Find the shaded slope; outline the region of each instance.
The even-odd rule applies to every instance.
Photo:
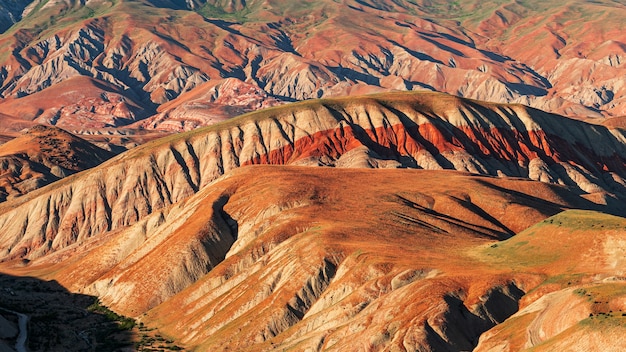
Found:
[[[41,187],[74,173],[88,169],[100,164],[113,156],[113,154],[67,132],[57,128],[38,125],[32,128],[21,135],[0,146],[0,201],[4,201],[10,198],[20,196]]]
[[[523,177],[569,186],[598,203],[611,205],[606,211],[623,212],[617,200],[624,194],[624,148],[622,131],[591,125],[519,106],[486,104],[434,93],[418,94],[412,93],[300,103],[251,114],[225,123],[148,143],[111,160],[92,172],[68,178],[49,188],[32,193],[0,208],[0,236],[4,258],[34,258],[92,236],[133,224],[145,216],[196,193],[225,172],[249,164],[332,165],[342,167],[407,167],[431,169],[453,169],[485,174]]]
[[[98,305],[96,297],[72,293],[55,281],[47,281],[32,277],[21,277],[0,273],[0,321],[3,317],[18,323],[15,314],[9,314],[5,309],[28,315],[28,331],[26,344],[27,350],[36,351],[48,351],[53,350],[74,351],[81,350],[116,351],[133,347],[134,332],[130,331],[131,326],[120,327],[119,322],[112,319],[113,314],[106,315],[97,310]],[[3,328],[0,344],[4,351],[13,351],[16,344],[15,336],[8,336]]]

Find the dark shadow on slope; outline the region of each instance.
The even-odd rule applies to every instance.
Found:
[[[626,209],[623,201],[610,197],[606,205],[596,204],[584,198],[580,197],[581,193],[571,187],[566,187],[558,185],[549,184],[553,191],[568,204],[572,204],[572,209],[592,210],[626,218]],[[522,197],[528,200],[528,205],[548,216],[556,215],[560,210],[555,211],[553,207],[560,205],[513,190],[501,187],[486,181],[476,180],[486,187],[509,194],[515,197]],[[537,182],[533,181],[528,180],[528,182]]]
[[[494,287],[487,293],[485,301],[480,304],[472,311],[468,310],[462,299],[454,295],[446,295],[444,299],[448,307],[447,312],[443,314],[444,328],[438,332],[426,323],[427,338],[434,351],[472,351],[478,343],[480,335],[506,319],[518,311],[519,307],[518,302],[524,294],[513,282],[505,286]]]
[[[490,127],[486,126],[476,130],[471,137],[464,131],[449,122],[438,117],[428,115],[430,122],[436,126],[447,142],[451,143],[455,140],[462,145],[463,149],[483,165],[489,165],[489,160],[496,160],[503,165],[515,166],[517,157],[508,159],[500,154],[509,145],[517,151],[521,143],[532,153],[534,153],[559,175],[574,192],[580,195],[585,193],[573,179],[569,177],[563,168],[558,162],[563,161],[572,162],[583,167],[595,176],[591,180],[603,188],[609,188],[600,176],[606,172],[603,165],[609,165],[611,171],[625,177],[626,171],[624,160],[617,152],[611,157],[598,156],[595,151],[575,141],[570,142],[551,131],[543,131],[548,145],[538,146],[533,140],[537,138],[537,131],[531,130],[526,130],[525,123],[516,115],[504,109],[500,110],[509,120],[514,129],[499,128],[498,133],[502,136],[498,140],[496,145],[486,139],[486,134],[491,133]],[[424,145],[433,156],[442,156],[436,147],[419,135],[419,126],[405,114],[389,104],[381,104],[399,117],[409,135],[416,141]],[[510,123],[493,111],[485,108],[468,100],[465,105],[477,116],[483,116],[496,126],[506,126]],[[564,123],[583,124],[557,115],[551,115],[550,118],[558,119]],[[557,150],[560,158],[546,153],[552,149]],[[450,169],[455,167],[451,164],[443,164],[437,158],[443,168]],[[620,145],[620,141],[608,140],[607,145]],[[527,177],[527,174],[510,174],[515,177]],[[615,139],[611,133],[604,133],[608,138]],[[400,154],[396,149],[390,155]],[[576,168],[581,174],[585,174],[582,169]],[[541,119],[536,121],[541,124]]]
[[[505,86],[514,92],[522,95],[539,96],[546,96],[548,92],[546,89],[530,85],[524,83],[520,83],[504,82]]]
[[[213,205],[214,212],[218,226],[223,229],[228,229],[233,240],[233,244],[238,238],[238,233],[239,227],[238,223],[224,208],[230,199],[230,196],[226,195],[222,195]],[[228,247],[232,246],[232,242]]]
[[[421,61],[427,61],[438,64],[445,64],[441,61],[436,59],[431,56],[424,53],[413,50],[393,40],[389,39],[388,42],[397,47],[401,48],[414,57]]]
[[[289,52],[301,57],[302,55],[296,51],[296,50],[291,39],[287,33],[281,29],[279,24],[275,23],[268,23],[267,26],[271,29],[273,29],[279,33],[275,35],[270,35],[270,39],[274,40],[276,46],[281,50],[285,52]]]
[[[396,115],[404,126],[407,133],[411,138],[426,148],[426,149],[436,160],[443,169],[455,169],[453,164],[446,157],[442,155],[437,147],[431,142],[422,136],[419,131],[419,126],[403,112],[395,108],[389,104],[380,104],[384,107]],[[440,118],[432,117],[433,121]]]
[[[369,85],[380,86],[380,78],[374,76],[370,74],[363,72],[359,72],[351,68],[340,66],[332,67],[334,66],[326,66],[329,70],[339,77],[340,80],[348,80],[359,81],[365,83]]]
[[[480,52],[488,58],[494,61],[501,63],[503,63],[507,61],[512,61],[511,57],[506,57],[491,51],[483,50],[479,50]]]
[[[434,39],[437,38],[441,38],[437,36],[429,33],[427,33],[421,32],[422,38],[423,39],[429,42],[434,45],[441,50],[445,51],[457,56],[462,57],[466,57],[466,55],[462,52],[458,50],[441,43]]]
[[[451,224],[467,229],[467,230],[480,233],[487,238],[498,240],[503,240],[511,237],[514,233],[500,222],[496,219],[490,216],[486,219],[502,229],[502,231],[498,231],[487,227],[467,222],[449,215],[422,206],[400,195],[396,195],[404,205],[421,211],[433,217]],[[474,213],[484,217],[485,212],[478,206],[468,201],[464,201],[457,198],[453,198],[467,209],[474,212]],[[558,213],[558,210],[553,213]]]
[[[18,316],[5,310],[9,310],[26,315],[30,318],[27,326],[28,333],[26,346],[29,351],[116,351],[133,348],[133,334],[134,320],[119,316],[98,304],[95,297],[86,295],[71,293],[55,281],[46,281],[31,277],[18,277],[0,273],[0,308],[4,309],[0,315],[9,321],[18,330]],[[13,348],[16,342],[16,337],[12,336],[2,340]]]
[[[3,1],[2,8],[5,13],[0,24],[0,35],[6,31],[14,25],[14,24],[19,23],[22,18],[22,14],[25,8],[31,4],[34,1],[32,0],[27,1]]]
[[[239,23],[235,22],[229,22],[224,20],[218,19],[211,19],[205,18],[205,21],[214,25],[227,32],[235,35],[244,37],[249,39],[251,39],[240,32],[240,31],[232,28],[230,27]]]

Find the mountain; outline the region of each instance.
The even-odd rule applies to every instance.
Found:
[[[330,350],[363,349],[448,350],[493,349],[508,343],[512,349],[551,346],[567,349],[578,344],[577,337],[592,332],[595,351],[623,345],[623,254],[625,153],[623,131],[564,118],[520,105],[483,103],[439,93],[389,93],[371,96],[316,100],[265,109],[206,127],[148,142],[89,169],[0,204],[0,266],[6,274],[54,280],[72,292],[96,296],[102,304],[170,338],[176,345],[199,350]],[[555,326],[553,313],[576,308]]]
[[[626,157],[623,132],[540,112],[523,106],[487,104],[438,93],[397,93],[386,95],[305,102],[267,109],[206,128],[147,143],[106,162],[92,172],[67,178],[55,184],[54,190],[42,189],[15,200],[8,206],[7,221],[0,220],[0,230],[5,258],[34,258],[97,234],[133,224],[150,213],[180,201],[203,188],[230,169],[252,164],[319,165],[345,167],[451,169],[495,176],[521,177],[568,186],[595,202],[609,205],[619,211],[624,194]],[[48,219],[29,226],[29,219]]]
[[[602,122],[598,117],[618,118],[625,115],[623,85],[626,39],[622,30],[625,6],[618,2],[605,0],[590,2],[502,1],[482,2],[470,0],[452,3],[445,1],[309,1],[298,5],[282,0],[257,1],[37,0],[27,7],[21,20],[12,13],[26,5],[0,8],[1,15],[15,17],[17,23],[0,35],[0,91],[0,110],[16,119],[59,125],[74,131],[85,121],[92,128],[89,134],[98,133],[98,126],[152,128],[166,131],[186,130],[280,102],[398,90],[432,90],[493,102],[521,103],[563,115]],[[237,85],[251,94],[244,102],[231,99],[238,107],[231,110],[212,98],[211,88],[223,85]],[[74,91],[91,91],[75,98],[75,107],[60,101],[37,98],[37,107],[25,112],[18,101],[34,96],[63,97],[70,82]],[[178,111],[169,113],[165,104],[191,93],[200,98],[188,121]],[[150,116],[154,117],[144,123],[138,122]]]
[[[356,345],[364,350],[394,347],[466,350],[476,345],[479,335],[499,323],[518,325],[505,320],[513,313],[537,309],[524,307],[545,294],[579,297],[574,289],[601,289],[614,273],[609,260],[622,252],[610,254],[611,242],[619,239],[624,220],[612,220],[611,226],[593,214],[589,215],[598,225],[612,229],[613,238],[580,231],[584,243],[555,236],[549,227],[540,236],[535,229],[527,246],[538,246],[548,238],[564,247],[561,256],[548,249],[536,259],[526,252],[523,241],[496,242],[542,219],[566,234],[560,218],[545,218],[569,207],[589,207],[594,205],[560,187],[524,180],[474,176],[455,172],[415,170],[380,170],[253,166],[236,169],[185,201],[149,215],[135,225],[72,245],[15,271],[22,274],[36,272],[76,291],[100,296],[103,303],[120,313],[138,317],[143,324],[158,328],[167,336],[173,337],[178,345],[203,350],[348,349]],[[620,321],[619,296],[606,299],[611,304],[595,305],[585,299],[563,327],[575,326],[590,314],[613,310],[610,320]],[[619,338],[597,345],[598,349],[622,343]],[[579,227],[575,217],[565,226]],[[544,340],[557,334],[547,333]],[[519,263],[511,269],[509,262]],[[503,341],[497,337],[487,341]]]
[[[28,130],[21,135],[0,146],[0,201],[4,201],[10,198],[20,196],[41,187],[67,176],[93,167],[112,157],[113,153],[102,149],[61,129],[54,127],[39,125]]]

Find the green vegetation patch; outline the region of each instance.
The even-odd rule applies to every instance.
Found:
[[[613,327],[626,328],[626,310],[621,303],[626,297],[626,283],[620,282],[615,282],[577,289],[574,293],[583,297],[593,304],[592,308],[593,312],[585,319],[578,324],[595,329],[604,329],[608,327]]]
[[[594,211],[580,210],[567,210],[549,218],[538,224],[538,225],[553,224],[558,226],[565,227],[575,230],[599,230],[603,229],[610,230],[621,229],[626,230],[626,219],[624,218]]]
[[[103,315],[109,320],[117,323],[117,327],[121,330],[131,330],[135,325],[135,321],[134,319],[119,315],[100,303],[99,299],[96,299],[94,303],[87,308],[88,311],[98,313]]]
[[[498,265],[505,264],[510,267],[536,267],[556,262],[562,259],[568,261],[565,266],[575,266],[577,258],[572,254],[580,254],[581,246],[585,247],[586,242],[592,241],[595,235],[602,236],[605,231],[626,230],[626,219],[594,211],[576,210],[567,210],[544,220],[536,224],[507,240],[493,244],[482,250],[480,254],[483,259]]]

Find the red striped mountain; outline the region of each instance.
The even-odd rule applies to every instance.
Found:
[[[591,333],[595,350],[624,345],[623,325],[624,219],[595,212],[560,212],[566,209],[587,209],[624,215],[624,133],[520,106],[483,103],[437,93],[397,93],[371,96],[301,102],[254,112],[215,125],[145,143],[92,168],[0,204],[0,268],[9,274],[53,279],[74,292],[93,295],[115,311],[138,319],[187,348],[203,350],[348,349],[462,350],[495,348],[505,342],[517,349],[545,344],[566,349],[579,343],[577,336]],[[556,323],[550,314],[576,307]]]
[[[364,97],[311,101],[263,110],[215,125],[147,143],[118,156],[89,172],[64,179],[51,188],[43,188],[0,207],[6,214],[0,220],[0,248],[4,259],[26,258],[33,259],[90,237],[127,226],[158,210],[181,201],[202,189],[226,172],[245,165],[258,164],[331,166],[340,167],[449,169],[505,177],[520,177],[567,186],[595,202],[618,207],[617,199],[624,199],[626,147],[623,130],[612,130],[517,105],[499,105],[467,100],[439,93],[398,93]]]

